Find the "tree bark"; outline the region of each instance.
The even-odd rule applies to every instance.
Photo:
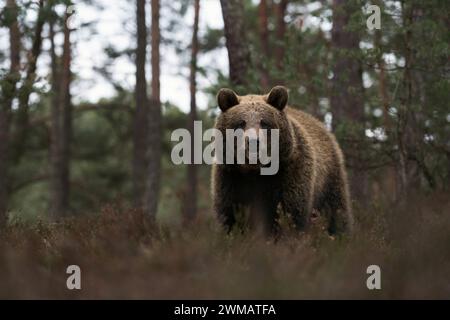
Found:
[[[383,126],[388,139],[392,139],[392,123],[389,116],[389,111],[390,99],[388,91],[388,86],[389,80],[388,75],[386,72],[386,65],[383,56],[382,34],[382,30],[375,30],[374,41],[374,47],[378,49],[379,51],[377,59],[377,65],[379,70],[378,91],[383,113]],[[388,186],[391,199],[394,201],[398,200],[398,184],[397,186],[398,174],[394,166],[390,166],[384,169],[384,177],[383,186]],[[373,3],[381,7],[383,4],[381,0],[378,0]]]
[[[58,74],[59,65],[58,61],[58,57],[56,53],[56,48],[54,40],[55,38],[54,21],[49,22],[49,33],[51,61],[52,83],[51,112],[50,120],[51,118],[50,132],[51,136],[50,143],[50,201],[49,208],[52,219],[56,219],[61,210],[61,161],[62,161],[61,156],[61,116],[59,100],[60,94],[60,78]]]
[[[333,0],[333,25],[331,42],[335,53],[335,57],[333,70],[332,91],[330,102],[333,115],[333,128],[344,128],[349,131],[345,134],[353,134],[357,140],[364,140],[365,136],[364,119],[363,87],[362,80],[362,68],[349,53],[359,51],[359,39],[358,33],[346,30],[351,16],[360,9],[354,1],[337,0]],[[350,174],[350,182],[353,195],[360,200],[365,200],[367,184],[366,174],[361,170],[354,169]],[[343,145],[344,154],[350,146]],[[356,159],[350,159],[354,161],[359,161]]]
[[[149,132],[148,137],[148,148],[149,152],[148,157],[148,176],[145,200],[145,211],[150,217],[154,219],[157,213],[160,188],[162,136],[162,123],[160,92],[160,28],[159,24],[160,14],[160,5],[159,0],[151,0],[152,17],[151,26],[151,58],[152,74],[151,85],[152,93],[150,107]]]
[[[10,109],[7,104],[2,102],[0,108],[0,229],[6,224],[7,220],[8,196],[8,171],[9,163],[8,159],[9,139],[9,131]]]
[[[194,19],[192,40],[191,47],[190,81],[190,110],[188,127],[192,138],[194,135],[194,124],[197,119],[196,94],[197,89],[196,74],[197,70],[198,40],[199,18],[200,4],[200,0],[195,0],[194,5]],[[185,198],[185,221],[190,222],[195,218],[197,211],[197,167],[194,161],[194,152],[191,152],[191,163],[188,167],[187,176],[188,174],[188,186]],[[194,151],[194,139],[191,140],[191,150]]]
[[[284,66],[285,46],[286,25],[285,20],[286,11],[288,3],[288,0],[280,0],[276,7],[276,35],[278,44],[276,45],[275,54],[275,58],[276,56],[278,70],[282,71]]]
[[[260,0],[259,7],[259,16],[258,14],[259,22],[259,30],[260,44],[262,52],[262,55],[260,56],[261,82],[262,91],[265,92],[269,89],[270,84],[268,69],[264,65],[264,61],[267,65],[270,59],[269,39],[268,20],[268,11],[267,0]]]
[[[137,207],[142,207],[145,193],[145,185],[147,173],[147,161],[146,157],[147,147],[148,126],[149,116],[149,103],[147,93],[147,83],[145,71],[146,61],[147,35],[146,19],[145,0],[137,0],[137,38],[136,61],[136,83],[135,96],[136,108],[134,122],[134,137],[133,179],[134,205]]]
[[[410,194],[411,189],[419,183],[418,171],[413,159],[424,165],[424,161],[420,155],[420,142],[423,138],[423,134],[418,126],[415,113],[413,109],[414,90],[413,85],[414,80],[412,67],[414,64],[414,52],[412,41],[412,31],[410,27],[414,22],[414,8],[412,3],[402,2],[402,14],[403,24],[406,29],[404,36],[404,55],[405,63],[402,84],[404,90],[398,112],[397,137],[398,141],[399,161],[399,192],[401,197],[400,203],[405,205],[405,201]]]
[[[8,25],[9,31],[10,53],[10,68],[9,73],[1,83],[3,96],[0,100],[0,228],[5,227],[7,220],[8,198],[8,178],[9,156],[9,136],[10,122],[12,103],[16,93],[16,86],[19,78],[20,64],[20,32],[18,24],[18,8],[15,0],[7,0],[7,10],[10,10],[12,19]]]
[[[18,8],[15,0],[7,0],[7,7],[11,10],[13,14],[11,16],[13,17],[10,26],[9,24],[10,42],[10,57],[11,61],[10,72],[13,73],[17,73],[20,68],[20,55],[21,39],[20,41],[21,36],[19,27],[18,22]]]
[[[64,33],[65,40],[64,41],[63,57],[62,62],[62,90],[63,96],[61,97],[62,109],[63,113],[62,116],[63,125],[62,132],[62,176],[62,214],[67,214],[69,209],[70,183],[70,166],[71,152],[72,130],[72,110],[70,86],[71,86],[71,60],[72,62],[70,35],[71,31],[68,25],[68,15],[66,15]]]
[[[388,80],[389,80],[385,70],[386,66],[383,57],[382,32],[382,30],[375,30],[374,45],[379,51],[377,59],[377,63],[379,70],[379,94],[381,102],[383,109],[383,124],[384,128],[387,133],[391,130],[391,122],[389,118],[389,107],[390,99],[389,94],[387,88]],[[381,0],[377,0],[373,3],[377,5],[381,8],[383,4]]]
[[[248,49],[248,45],[246,36],[244,20],[244,8],[242,0],[221,0],[222,14],[223,14],[225,35],[226,39],[226,44],[229,60],[229,67],[230,81],[233,86],[244,87],[249,84],[250,53]]]
[[[28,132],[28,120],[29,98],[32,91],[36,75],[37,61],[41,53],[42,41],[42,33],[45,20],[44,18],[45,12],[44,0],[40,0],[39,3],[38,15],[35,28],[33,41],[31,50],[28,55],[26,74],[25,78],[19,92],[18,99],[18,108],[16,125],[15,144],[15,151],[13,156],[14,162],[18,162],[24,151],[24,147]]]
[[[350,17],[354,10],[352,6],[346,4],[346,0],[334,0],[332,39],[332,45],[336,50],[336,57],[333,70],[334,75],[332,84],[333,90],[331,101],[335,125],[347,121],[359,123],[364,120],[362,93],[363,91],[361,66],[348,53],[352,51],[359,50],[359,37],[356,33],[345,30],[349,22]]]
[[[51,56],[52,88],[53,94],[51,101],[51,133],[50,156],[50,206],[49,204],[51,218],[56,220],[68,214],[69,210],[70,180],[70,150],[72,122],[72,113],[70,89],[71,81],[71,45],[69,20],[71,15],[67,10],[64,17],[63,36],[64,34],[63,51],[60,65],[56,50],[54,40],[55,34],[53,21],[50,22],[49,27],[50,32]]]

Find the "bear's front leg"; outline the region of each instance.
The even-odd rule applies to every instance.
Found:
[[[251,223],[254,228],[262,228],[263,233],[267,237],[274,237],[276,238],[279,234],[279,230],[278,215],[277,206],[280,200],[274,197],[274,192],[271,193],[267,192],[256,197],[255,197],[250,204],[250,209]]]
[[[235,213],[234,211],[235,203],[233,195],[234,193],[231,180],[228,173],[225,170],[223,166],[216,165],[218,166],[213,167],[212,178],[212,185],[213,205],[215,213],[216,213],[220,223],[223,225],[227,233],[231,232],[232,229],[236,222]]]
[[[300,232],[305,231],[309,228],[310,221],[312,209],[312,203],[310,195],[303,191],[299,191],[301,192],[287,193],[286,197],[287,199],[283,200],[283,208],[285,212],[291,216],[295,226],[296,230]]]
[[[269,203],[268,203],[266,211],[264,216],[265,216],[264,226],[265,228],[265,234],[272,237],[276,238],[278,237],[280,233],[280,229],[278,219],[277,202],[273,201]]]
[[[340,169],[336,174],[331,176],[328,188],[328,192],[325,199],[326,205],[329,211],[328,217],[329,223],[328,231],[330,235],[348,234],[352,232],[353,226],[354,224],[347,181],[347,178],[344,171]]]
[[[293,222],[296,229],[301,232],[306,231],[309,226],[313,204],[313,178],[306,174],[300,175],[293,175],[285,179],[286,183],[283,191],[282,202],[283,210],[292,217]]]
[[[224,206],[220,204],[219,204],[217,205],[216,206],[216,213],[220,222],[223,226],[226,232],[229,233],[231,232],[236,222],[236,220],[233,207]]]

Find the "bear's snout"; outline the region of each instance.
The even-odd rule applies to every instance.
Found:
[[[260,141],[259,137],[246,137],[245,140],[245,155],[247,161],[248,159],[250,164],[252,162],[252,160],[256,163],[258,158],[258,154],[260,146]]]

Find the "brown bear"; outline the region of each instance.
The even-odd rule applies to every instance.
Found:
[[[283,212],[291,216],[295,226],[300,231],[306,230],[310,222],[311,212],[316,209],[327,218],[329,234],[340,234],[352,231],[353,219],[350,203],[347,176],[342,152],[333,134],[328,131],[324,125],[313,117],[303,112],[287,106],[288,92],[286,88],[277,85],[266,95],[255,95],[239,96],[230,89],[220,89],[217,99],[221,112],[214,126],[225,136],[226,129],[259,130],[263,128],[268,130],[279,129],[279,171],[273,175],[261,175],[257,165],[237,164],[213,164],[212,173],[212,184],[213,206],[220,220],[229,232],[236,222],[236,215],[240,208],[247,208],[252,221],[262,222],[265,231],[270,234],[278,234],[278,206],[280,205]]]

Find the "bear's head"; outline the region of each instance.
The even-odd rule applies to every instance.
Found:
[[[277,129],[278,133],[278,140],[279,152],[278,157],[281,161],[290,154],[292,146],[290,142],[291,138],[291,133],[288,120],[285,111],[288,100],[288,92],[286,88],[281,86],[276,86],[267,95],[253,95],[239,96],[233,91],[229,89],[221,89],[217,96],[218,105],[222,112],[218,117],[216,123],[216,129],[220,130],[224,138],[226,137],[226,131],[232,129],[236,132],[240,131],[243,135],[243,139],[239,139],[235,140],[235,157],[239,151],[243,149],[246,161],[241,167],[247,169],[256,169],[262,166],[260,162],[249,164],[249,157],[261,148],[266,148],[269,152],[272,148],[271,134],[271,130]],[[257,146],[256,150],[248,146],[252,142]]]

